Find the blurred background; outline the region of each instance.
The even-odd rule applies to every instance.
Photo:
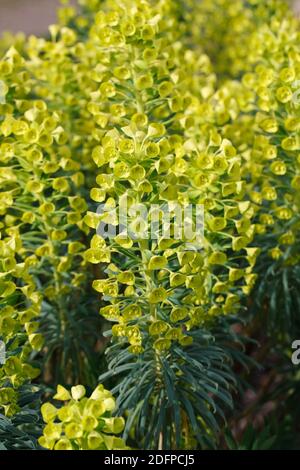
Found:
[[[46,32],[49,25],[56,21],[56,9],[60,4],[60,0],[0,0],[0,34],[5,31],[18,32],[23,32],[27,34],[42,34]]]
[[[59,0],[0,0],[0,34],[5,31],[18,32],[23,32],[27,34],[41,34],[46,32],[49,24],[52,24],[56,19],[56,9],[60,2]],[[294,0],[296,10],[300,13],[300,0]]]

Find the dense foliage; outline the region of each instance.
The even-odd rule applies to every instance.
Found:
[[[5,35],[0,46],[0,232],[0,337],[7,356],[0,367],[0,444],[3,449],[44,448],[57,450],[88,449],[265,448],[298,447],[296,401],[299,382],[296,367],[291,364],[291,344],[300,331],[299,263],[300,227],[300,68],[299,23],[285,1],[231,0],[78,0],[77,9],[65,0],[58,14],[58,24],[49,26],[49,36],[44,38]],[[191,211],[178,232],[178,208],[204,210],[204,225],[198,226],[198,212]],[[251,404],[244,402],[252,387],[259,389]],[[127,233],[120,214],[126,204]],[[255,428],[265,426],[260,439],[255,438]],[[154,230],[148,234],[149,216],[155,220]],[[164,210],[169,214],[166,232]]]

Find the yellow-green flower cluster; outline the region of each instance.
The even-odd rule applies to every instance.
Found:
[[[254,136],[252,148],[246,167],[251,175],[250,195],[253,201],[258,207],[258,222],[256,226],[256,232],[263,235],[271,233],[275,235],[269,248],[269,255],[276,260],[284,254],[288,254],[286,262],[294,264],[299,263],[299,251],[291,248],[299,246],[300,177],[299,140],[300,118],[299,83],[300,61],[299,33],[293,22],[279,25],[268,33],[274,35],[274,42],[265,45],[264,53],[254,70],[246,74],[243,78],[243,85],[254,90],[255,96],[252,106],[255,113],[253,128]]]
[[[88,285],[89,263],[96,265],[93,287],[102,297],[101,315],[113,323],[112,334],[121,349],[126,346],[133,355],[152,350],[158,369],[164,364],[156,358],[172,349],[180,357],[181,347],[190,346],[202,326],[209,327],[219,315],[237,314],[243,294],[249,294],[257,278],[253,270],[260,251],[255,245],[264,237],[263,249],[276,261],[283,255],[287,264],[299,264],[300,202],[300,69],[299,24],[282,0],[186,0],[80,0],[80,13],[66,0],[59,14],[59,24],[50,26],[50,38],[5,37],[0,44],[0,51],[12,45],[0,61],[0,338],[6,349],[6,362],[0,367],[0,410],[10,416],[18,410],[18,388],[39,373],[30,363],[32,352],[41,350],[44,341],[39,329],[39,316],[53,311],[59,320],[59,338],[64,343],[72,316],[68,317],[69,308],[80,302]],[[57,450],[94,449],[124,449],[126,444],[116,435],[123,431],[124,419],[111,417],[116,401],[100,384],[88,399],[83,386],[77,385],[69,392],[60,385],[55,399],[67,402],[59,409],[48,403],[43,405],[42,412],[46,425],[39,442],[45,448]],[[121,211],[125,204],[128,233],[122,234]],[[204,214],[203,232],[197,224],[200,207]],[[104,236],[107,226],[116,228],[115,236]],[[88,249],[86,240],[90,228],[95,231]],[[187,218],[177,221],[187,207],[192,209]],[[93,205],[87,203],[89,190]],[[66,369],[72,367],[65,358]]]
[[[87,106],[90,95],[95,89],[94,83],[91,78],[91,59],[95,65],[99,62],[96,54],[92,59],[91,54],[76,32],[66,26],[53,25],[50,29],[51,38],[48,40],[31,36],[26,43],[26,53],[29,57],[28,64],[34,79],[33,90],[49,107],[59,118],[59,126],[64,132],[61,138],[63,146],[67,148],[68,154],[64,156],[66,166],[71,158],[76,164],[87,180],[93,172],[86,172],[95,166],[90,156],[91,150],[97,136],[94,123],[90,121]]]
[[[33,92],[36,82],[29,65],[12,46],[0,62],[0,181],[1,185],[0,200],[0,226],[1,276],[0,280],[1,328],[1,339],[6,345],[6,363],[1,367],[0,378],[0,406],[10,415],[16,408],[17,396],[14,392],[26,379],[36,377],[37,371],[28,364],[27,358],[32,350],[38,350],[42,347],[43,341],[39,329],[38,317],[40,313],[42,301],[55,305],[55,309],[63,309],[62,303],[70,291],[79,288],[86,276],[78,271],[79,266],[85,264],[80,254],[86,249],[80,234],[82,229],[88,230],[82,223],[82,214],[88,209],[84,199],[78,195],[84,182],[84,176],[80,169],[79,163],[73,160],[71,151],[68,146],[69,136],[61,124],[61,114],[50,109],[46,102]]]
[[[43,419],[46,424],[43,430],[43,436],[39,438],[39,444],[43,447],[52,450],[123,450],[128,449],[123,439],[116,436],[123,431],[125,423],[123,417],[113,417],[112,414],[116,406],[116,404],[112,394],[101,385],[98,385],[89,398],[85,396],[86,392],[85,387],[81,385],[73,386],[70,392],[59,384],[56,395],[52,398],[64,402],[62,406],[56,408],[51,402],[44,403],[41,408]]]
[[[299,243],[300,174],[298,134],[297,127],[300,122],[299,112],[292,103],[287,104],[282,102],[283,97],[282,93],[288,92],[289,88],[281,80],[278,74],[269,88],[270,97],[273,102],[269,111],[258,103],[255,121],[257,128],[248,169],[251,173],[250,195],[253,201],[257,205],[258,219],[256,226],[256,233],[263,235],[271,233],[276,235],[269,250],[270,256],[275,259],[279,258],[291,247]],[[288,259],[294,264],[300,262],[291,251]]]
[[[210,61],[200,50],[187,50],[177,36],[178,18],[172,12],[172,2],[105,2],[106,7],[98,13],[89,35],[97,51],[103,51],[102,62],[96,66],[93,76],[98,88],[91,96],[89,110],[102,136],[91,155],[100,170],[96,180],[99,187],[92,188],[91,197],[110,211],[101,216],[90,211],[83,221],[95,230],[100,222],[115,225],[118,208],[125,198],[129,206],[128,223],[134,229],[147,221],[130,213],[130,208],[142,203],[151,212],[155,205],[167,205],[172,213],[172,205],[204,205],[205,221],[204,238],[191,237],[147,239],[119,235],[107,241],[98,233],[93,237],[90,248],[86,253],[87,262],[107,264],[107,278],[94,281],[94,287],[110,304],[101,309],[101,315],[117,323],[112,328],[113,335],[130,344],[130,351],[137,354],[143,351],[144,343],[149,342],[159,351],[168,350],[173,342],[178,342],[183,346],[191,344],[192,339],[188,332],[219,314],[236,312],[239,304],[239,293],[249,292],[255,278],[251,271],[259,250],[248,248],[254,232],[251,220],[253,212],[250,202],[244,199],[245,183],[241,177],[241,157],[228,139],[222,139],[216,124],[209,124],[209,104],[207,100],[214,92],[215,76],[211,72]],[[187,242],[201,243],[202,250],[186,250]],[[176,218],[172,218],[169,233],[176,231]]]
[[[299,244],[299,174],[300,168],[299,161],[300,97],[299,88],[300,56],[298,23],[291,13],[286,12],[282,18],[279,12],[287,7],[280,1],[276,1],[270,10],[268,20],[250,36],[261,46],[253,49],[252,58],[243,61],[244,74],[241,81],[226,81],[212,98],[214,109],[212,115],[217,116],[229,110],[221,132],[223,136],[231,139],[243,157],[242,174],[248,181],[247,190],[255,215],[255,232],[257,236],[262,235],[264,241],[264,249],[268,249],[269,254],[275,261],[284,255],[286,264],[295,264],[299,262],[298,248]],[[244,5],[242,14],[246,15],[247,9]]]
[[[279,24],[293,25],[297,22],[293,16],[287,1],[283,0],[270,0],[266,1],[258,0],[188,0],[181,3],[189,30],[188,40],[193,44],[201,44],[211,59],[219,79],[222,80],[226,77],[240,79],[242,73],[247,72],[249,65],[254,66],[257,62],[257,57],[263,53],[265,47],[272,44]]]
[[[12,34],[11,32],[7,31],[6,31],[1,35],[0,40],[0,56],[2,57],[6,53],[9,48],[13,46],[18,52],[22,52],[24,50],[26,43],[26,38],[25,34],[20,32],[16,34]]]

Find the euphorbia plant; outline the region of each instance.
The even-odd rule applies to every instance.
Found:
[[[294,333],[294,328],[299,324],[298,315],[299,241],[299,124],[299,85],[297,77],[299,73],[298,22],[281,0],[268,3],[269,16],[260,24],[259,6],[252,9],[243,4],[242,15],[252,15],[257,26],[251,33],[252,42],[260,44],[259,48],[254,48],[250,58],[243,60],[243,75],[241,81],[226,81],[212,99],[215,110],[230,109],[221,131],[223,136],[231,139],[243,157],[242,171],[247,183],[247,190],[255,215],[255,225],[256,243],[262,248],[257,269],[260,275],[256,298],[260,306],[266,298],[270,303],[269,326],[283,337]],[[280,15],[281,10],[285,12],[283,22]],[[274,282],[276,287],[272,289]]]
[[[110,303],[99,311],[107,319],[113,321],[112,334],[116,338],[110,352],[110,375],[131,371],[117,387],[121,410],[131,409],[131,416],[127,423],[127,435],[131,426],[136,430],[138,440],[145,431],[144,420],[150,427],[145,439],[145,445],[180,446],[194,437],[203,443],[218,426],[212,409],[222,414],[217,402],[231,403],[229,390],[233,383],[225,363],[231,359],[226,351],[207,343],[205,325],[212,325],[216,316],[237,312],[241,290],[248,292],[253,282],[251,268],[255,261],[256,249],[247,247],[253,238],[250,201],[244,201],[245,185],[240,176],[241,159],[230,141],[222,138],[215,127],[203,123],[204,100],[213,93],[214,77],[210,78],[209,60],[202,54],[184,50],[178,39],[178,18],[172,11],[172,2],[163,1],[156,4],[149,2],[136,2],[131,10],[125,3],[106,2],[90,32],[97,49],[106,53],[95,79],[99,87],[91,96],[90,111],[102,133],[101,144],[94,148],[92,156],[100,171],[97,177],[98,188],[91,189],[91,198],[104,205],[104,214],[88,213],[83,221],[95,230],[102,223],[118,225],[117,214],[124,200],[129,208],[127,215],[132,235],[121,233],[106,240],[98,233],[92,238],[91,245],[85,256],[92,264],[106,263],[106,278],[95,280],[93,286]],[[151,213],[158,206],[166,205],[171,213],[176,202],[180,207],[203,205],[206,219],[204,231],[188,238],[135,236],[135,227],[144,222],[134,212],[137,205],[142,205]],[[176,232],[176,217],[171,216],[170,233]],[[187,243],[200,243],[200,250],[187,249]],[[201,382],[201,390],[195,388],[194,377]],[[185,427],[185,438],[180,437],[182,422]],[[158,219],[158,231],[163,227]],[[142,378],[137,385],[137,374]],[[195,417],[200,412],[201,420]],[[124,347],[129,343],[128,352]]]
[[[0,148],[1,274],[1,337],[5,342],[7,357],[0,374],[2,412],[13,416],[23,402],[21,386],[37,376],[36,362],[44,365],[44,380],[53,385],[74,383],[71,393],[61,385],[55,398],[66,403],[60,408],[46,402],[41,409],[46,425],[39,443],[48,449],[121,449],[128,438],[142,448],[206,448],[216,446],[226,412],[233,405],[232,394],[238,384],[232,362],[246,359],[238,350],[244,339],[235,332],[242,316],[244,296],[249,296],[258,274],[268,262],[267,276],[281,276],[283,290],[297,305],[297,286],[299,234],[299,190],[297,78],[299,70],[298,24],[280,0],[221,1],[141,0],[79,0],[79,12],[65,0],[57,25],[51,25],[49,38],[5,39],[13,45],[0,62]],[[83,384],[92,388],[102,366],[98,353],[105,343],[99,334],[104,320],[113,327],[105,334],[112,339],[107,351],[108,371],[98,380],[108,382],[117,401],[101,385],[86,399]],[[277,304],[273,291],[270,302],[274,314]],[[281,310],[287,313],[292,304],[289,300]],[[126,425],[120,416],[127,414]],[[113,436],[122,432],[124,439]],[[95,315],[95,304],[101,315]]]
[[[27,379],[36,377],[39,372],[27,363],[32,350],[40,350],[44,342],[39,329],[39,317],[42,317],[46,335],[52,335],[45,351],[46,357],[52,357],[66,340],[73,327],[72,319],[68,313],[70,303],[81,296],[82,290],[88,286],[88,274],[80,273],[79,268],[85,264],[81,255],[86,248],[85,234],[88,230],[82,223],[81,214],[87,210],[87,203],[78,193],[84,185],[84,176],[66,144],[69,138],[60,123],[60,113],[49,110],[46,102],[30,95],[30,91],[38,84],[29,64],[15,49],[11,48],[0,63],[2,100],[1,105],[1,152],[0,175],[2,190],[0,194],[1,206],[1,323],[1,332],[6,351],[6,361],[1,370],[1,404],[9,416],[15,411],[17,396],[14,391]],[[72,355],[65,349],[61,358],[56,357],[72,376],[75,370],[74,358],[76,337],[72,341]],[[83,374],[84,355],[76,359]]]

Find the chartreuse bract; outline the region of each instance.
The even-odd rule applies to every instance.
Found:
[[[122,417],[113,417],[112,414],[116,406],[115,400],[110,392],[103,387],[103,385],[98,385],[90,397],[86,397],[86,392],[85,387],[81,385],[73,386],[70,392],[65,388],[59,385],[53,399],[63,402],[62,406],[55,407],[52,403],[43,403],[41,410],[43,419],[46,424],[43,430],[43,436],[39,437],[39,442],[42,447],[53,450],[121,450],[128,449],[123,439],[118,436],[123,430],[125,422]]]
[[[86,248],[88,228],[81,222],[88,205],[80,194],[86,181],[79,162],[74,159],[68,144],[70,137],[62,126],[61,111],[50,110],[51,106],[36,93],[31,94],[33,90],[38,88],[37,80],[30,65],[12,46],[0,62],[1,84],[0,167],[1,190],[0,194],[1,266],[1,338],[5,345],[6,361],[1,367],[1,408],[8,416],[17,410],[17,395],[15,391],[28,379],[38,376],[38,369],[31,366],[28,361],[32,351],[40,351],[44,341],[40,330],[40,323],[45,337],[50,339],[43,353],[48,369],[48,373],[52,374],[52,367],[61,373],[51,362],[55,353],[57,362],[75,379],[80,375],[85,376],[88,364],[78,345],[78,356],[76,357],[76,336],[72,337],[76,313],[69,313],[69,306],[82,296],[88,285],[88,274],[83,271],[85,264],[82,254]],[[87,336],[86,354],[91,341],[88,337],[89,321],[87,321]],[[82,324],[82,313],[78,307],[77,320]],[[68,348],[73,348],[71,353]]]
[[[132,425],[136,438],[142,438],[145,446],[173,446],[190,445],[194,438],[204,445],[219,426],[213,414],[223,415],[218,403],[231,404],[230,390],[233,382],[229,372],[230,354],[212,342],[212,337],[206,333],[206,325],[213,325],[216,317],[238,312],[240,294],[249,292],[254,280],[252,269],[258,250],[249,246],[253,240],[252,209],[250,200],[245,199],[245,183],[241,176],[241,157],[229,140],[221,138],[217,125],[205,123],[206,101],[214,92],[215,79],[209,60],[201,50],[186,50],[178,35],[180,29],[173,2],[108,2],[96,16],[89,35],[97,51],[103,51],[103,65],[98,64],[94,79],[98,87],[91,95],[90,112],[102,133],[101,141],[93,148],[92,157],[99,169],[96,181],[98,185],[91,190],[91,198],[101,205],[101,211],[88,212],[83,222],[97,230],[84,259],[94,264],[104,263],[106,276],[93,282],[94,289],[101,294],[106,304],[99,312],[113,323],[112,332],[114,339],[110,352],[109,376],[129,371],[116,388],[121,410],[131,409],[125,436]],[[202,207],[205,220],[203,230],[186,237],[176,238],[177,222],[173,214],[178,206]],[[135,212],[142,205],[150,215],[166,206],[171,214],[169,232],[174,236],[143,236],[141,226],[149,221]],[[123,203],[128,205],[127,220],[130,230],[108,238],[100,231],[103,225],[120,227],[118,220]],[[203,389],[198,393],[196,385],[198,379]],[[163,227],[158,215],[158,230]],[[184,437],[179,435],[184,422]],[[192,243],[197,249],[188,248]]]
[[[129,441],[142,448],[209,448],[216,446],[237,382],[232,361],[243,358],[238,347],[244,341],[231,326],[243,319],[244,297],[249,296],[259,273],[267,273],[259,288],[270,300],[272,314],[284,335],[285,323],[293,327],[298,304],[299,268],[299,62],[299,25],[284,2],[277,0],[267,2],[235,0],[198,1],[164,0],[79,0],[77,9],[66,0],[58,15],[58,24],[50,26],[48,38],[6,36],[0,45],[3,56],[0,62],[0,269],[1,340],[6,350],[6,360],[0,371],[0,407],[8,419],[21,409],[24,401],[22,386],[37,378],[39,365],[44,371],[39,381],[59,387],[54,398],[64,403],[59,407],[44,402],[40,411],[46,424],[38,445],[55,450],[96,449],[123,449]],[[100,334],[104,324],[111,342],[107,350],[107,371],[98,380],[110,386],[116,399],[100,384],[88,399],[84,388],[92,389],[103,366],[99,353],[106,344]],[[285,316],[277,317],[276,308],[286,298]],[[275,295],[269,296],[270,279],[276,279]],[[74,384],[69,393],[65,384]]]
[[[247,192],[255,214],[255,243],[260,246],[262,252],[256,269],[261,275],[255,298],[261,306],[266,295],[270,302],[269,326],[279,332],[292,334],[295,326],[299,324],[298,314],[299,262],[299,88],[299,23],[288,9],[284,1],[268,2],[269,15],[261,24],[259,17],[260,5],[250,9],[243,2],[241,14],[245,17],[253,14],[257,26],[251,34],[251,40],[260,46],[253,49],[251,55],[243,60],[243,74],[240,81],[226,80],[211,100],[214,110],[212,114],[217,119],[225,114],[221,132],[224,137],[230,138],[241,154],[243,160],[242,173],[247,182]],[[275,282],[276,288],[271,287]]]
[[[209,55],[220,82],[228,78],[240,80],[243,73],[247,72],[249,66],[255,66],[258,56],[262,53],[266,43],[272,41],[273,31],[276,35],[276,24],[282,24],[289,25],[297,23],[290,7],[289,2],[282,0],[270,0],[266,1],[256,0],[188,0],[184,2],[179,0],[182,6],[183,16],[188,26],[188,33],[185,38],[191,45],[200,44],[205,52]]]
[[[295,329],[299,324],[298,314],[299,310],[298,294],[299,290],[299,226],[300,192],[299,131],[300,127],[299,74],[300,57],[298,24],[292,18],[284,23],[274,20],[269,28],[265,28],[265,36],[270,39],[265,44],[255,67],[244,75],[242,83],[247,90],[251,87],[254,93],[251,103],[253,118],[253,131],[252,149],[247,158],[244,171],[250,175],[249,192],[252,200],[257,206],[257,214],[256,233],[263,252],[258,268],[261,273],[268,272],[265,281],[258,286],[260,290],[258,298],[262,299],[267,291],[270,298],[271,312],[269,326],[283,336],[287,333],[293,337]],[[276,282],[276,289],[272,290],[270,285]]]

